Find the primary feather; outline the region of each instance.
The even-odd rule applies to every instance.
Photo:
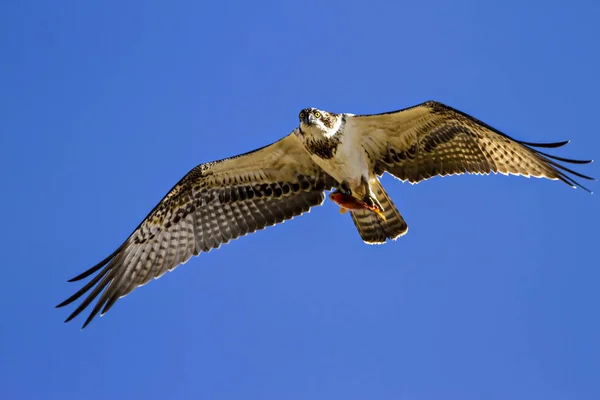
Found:
[[[178,182],[117,250],[98,264],[70,281],[78,281],[98,272],[94,278],[75,294],[57,306],[62,308],[90,292],[65,321],[71,320],[84,310],[95,299],[100,296],[83,326],[84,328],[98,313],[105,314],[118,299],[185,262],[194,255],[217,248],[233,239],[298,216],[324,201],[324,191],[333,187],[336,183],[332,178],[314,164],[293,133],[276,143],[246,154],[197,166]]]
[[[337,114],[312,108],[301,110],[299,127],[286,137],[272,144],[242,155],[202,164],[193,169],[171,189],[117,250],[98,264],[69,281],[77,281],[93,276],[81,289],[56,307],[63,307],[83,297],[81,302],[65,321],[70,321],[97,299],[83,327],[87,326],[98,313],[105,314],[119,298],[184,263],[194,255],[217,248],[231,240],[303,214],[324,201],[324,190],[342,188],[370,207],[351,211],[351,216],[359,234],[366,243],[379,244],[407,233],[408,226],[377,178],[387,172],[401,180],[416,183],[432,177],[469,173],[480,174],[499,173],[548,178],[584,188],[575,178],[592,179],[560,163],[584,164],[592,161],[570,159],[549,154],[535,148],[553,149],[563,146],[569,142],[535,143],[516,140],[467,114],[435,101],[429,101],[400,111],[369,115]]]

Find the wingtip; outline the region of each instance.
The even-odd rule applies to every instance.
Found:
[[[76,315],[72,314],[64,320],[64,323],[67,323],[71,321]]]
[[[66,281],[69,283],[71,283],[79,281],[85,278],[91,274],[92,273],[87,273],[87,271],[83,273],[72,278]]]
[[[96,314],[91,314],[86,320],[84,324],[82,325],[81,330],[85,329],[88,325],[89,324],[90,324],[93,319],[95,315]]]
[[[592,191],[586,187],[580,184],[578,184],[578,187],[582,189],[590,194],[593,194],[593,191]],[[577,188],[576,186],[575,188]]]
[[[558,142],[540,143],[534,142],[518,141],[518,142],[524,145],[531,146],[531,147],[550,148],[556,148],[564,146],[570,143],[570,140],[567,140]]]
[[[68,301],[72,299],[69,299],[71,298],[67,299],[56,305],[55,308],[61,308],[71,303],[73,301]]]
[[[591,195],[595,194],[594,193],[594,192],[586,188],[583,188],[585,191]]]

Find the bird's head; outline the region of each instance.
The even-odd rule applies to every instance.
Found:
[[[342,115],[328,112],[314,108],[307,108],[300,111],[299,116],[300,128],[300,132],[303,136],[308,135],[315,137],[324,137],[329,138],[336,134],[341,127],[342,119]]]

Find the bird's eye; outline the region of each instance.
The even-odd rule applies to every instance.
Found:
[[[319,118],[321,117],[321,113],[319,111],[315,111],[314,114],[315,118]]]
[[[304,118],[305,114],[303,111],[299,113],[299,118],[302,119]]]

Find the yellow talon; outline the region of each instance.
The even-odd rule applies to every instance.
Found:
[[[378,208],[377,208],[373,210],[383,221],[386,221],[386,218],[382,211]]]

